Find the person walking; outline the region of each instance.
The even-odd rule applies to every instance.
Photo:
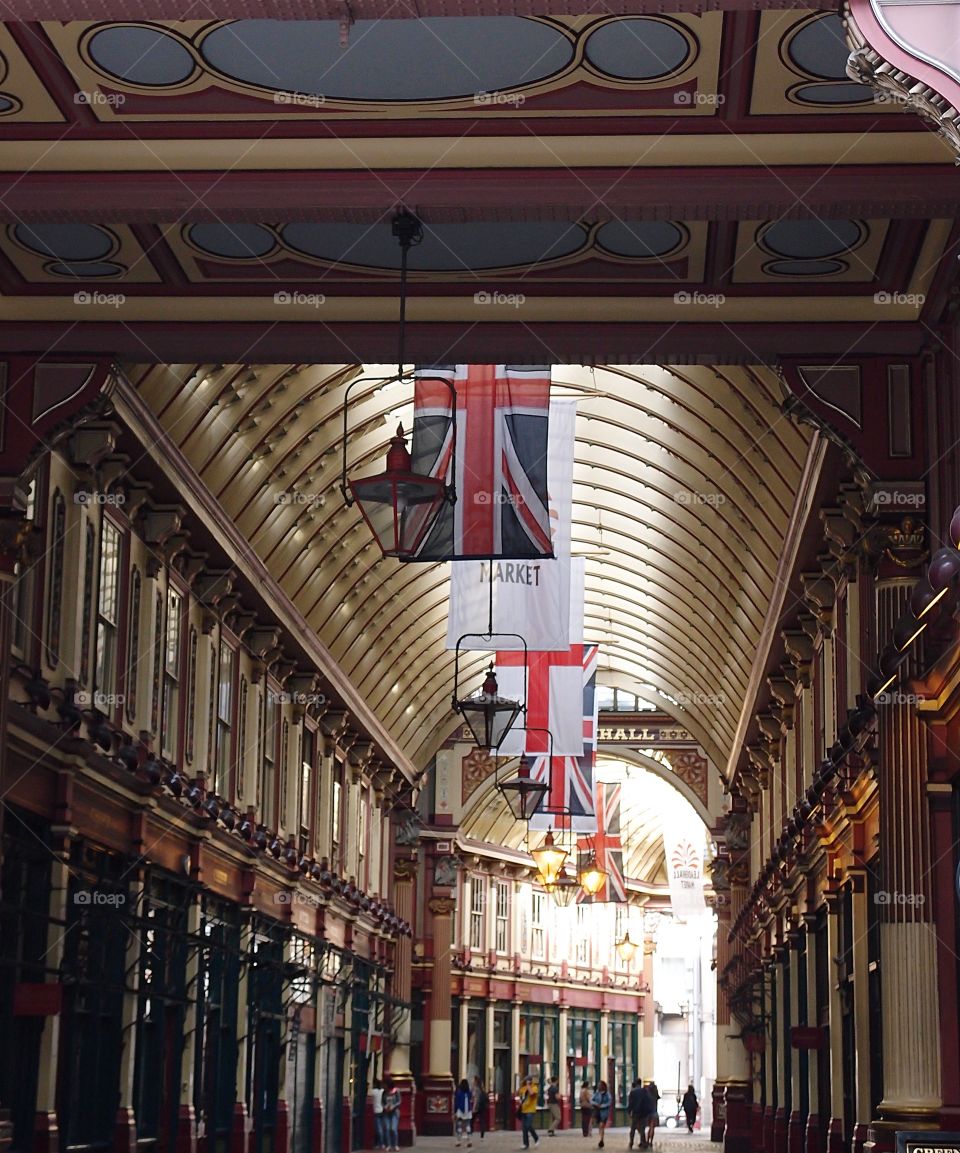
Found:
[[[655,1082],[651,1079],[647,1083],[646,1087],[651,1100],[652,1109],[650,1113],[647,1134],[647,1145],[652,1146],[654,1142],[656,1128],[659,1123],[659,1100],[661,1096]]]
[[[383,1103],[384,1091],[380,1080],[375,1078],[371,1094],[375,1131],[375,1149],[382,1150],[387,1148],[387,1134],[385,1120],[383,1112]]]
[[[593,1114],[592,1093],[591,1086],[588,1081],[583,1081],[579,1097],[579,1102],[581,1113],[582,1133],[585,1138],[589,1138],[591,1131],[592,1118]]]
[[[692,1133],[699,1108],[699,1103],[693,1086],[691,1083],[682,1099],[681,1106],[686,1117],[688,1131]]]
[[[629,1148],[633,1148],[635,1134],[639,1135],[639,1148],[644,1149],[648,1148],[647,1133],[652,1102],[647,1090],[638,1077],[634,1082],[628,1097],[628,1109],[630,1120]]]
[[[485,1138],[489,1104],[489,1097],[480,1078],[476,1075],[473,1080],[472,1106],[473,1120],[473,1133],[479,1132],[481,1139]]]
[[[471,1091],[467,1080],[463,1078],[456,1089],[454,1102],[456,1146],[460,1147],[462,1137],[466,1135],[468,1148],[472,1146],[472,1131],[473,1103]]]
[[[550,1079],[547,1090],[547,1102],[550,1113],[550,1126],[548,1130],[548,1136],[555,1136],[555,1130],[560,1127],[561,1117],[561,1109],[559,1099],[559,1087],[558,1078],[555,1076]]]
[[[401,1099],[399,1091],[392,1081],[387,1081],[383,1099],[383,1114],[385,1118],[386,1134],[389,1145],[384,1146],[395,1153],[399,1152],[399,1118]]]
[[[611,1097],[605,1081],[601,1080],[598,1084],[597,1088],[592,1097],[592,1103],[594,1110],[594,1119],[598,1125],[600,1139],[597,1148],[604,1148],[604,1135],[609,1116],[611,1101]]]
[[[527,1076],[521,1084],[520,1099],[520,1108],[523,1143],[525,1149],[529,1148],[530,1137],[532,1137],[535,1145],[539,1145],[539,1138],[534,1127],[535,1118],[538,1102],[538,1090],[531,1078]]]

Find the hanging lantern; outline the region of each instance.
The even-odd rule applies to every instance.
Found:
[[[629,929],[626,929],[622,938],[616,942],[615,946],[621,959],[627,964],[631,962],[636,954],[637,946],[631,939],[629,933]]]
[[[547,832],[543,842],[538,848],[531,850],[530,854],[537,866],[540,881],[548,888],[556,882],[569,854],[562,846],[556,844],[552,829]]]
[[[479,693],[473,696],[459,700],[454,695],[453,708],[463,716],[478,746],[485,749],[497,749],[523,709],[521,702],[500,697],[493,663],[488,668],[484,683]]]
[[[547,891],[552,897],[557,905],[561,907],[568,907],[573,903],[581,889],[578,879],[562,867],[554,883],[545,887]]]
[[[580,885],[588,896],[596,896],[604,886],[607,880],[608,873],[600,867],[595,851],[593,851],[585,865],[581,868],[578,879]]]
[[[503,795],[512,814],[518,820],[530,820],[539,809],[548,791],[548,786],[546,782],[533,779],[530,774],[530,766],[527,757],[521,756],[516,777],[497,782],[497,789]]]
[[[385,556],[403,559],[414,556],[432,528],[446,498],[446,486],[441,478],[415,473],[411,470],[411,457],[405,443],[403,430],[400,424],[387,452],[385,472],[372,476],[348,481],[350,492]]]

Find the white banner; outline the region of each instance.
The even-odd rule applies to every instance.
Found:
[[[570,560],[573,464],[575,438],[576,398],[563,398],[550,401],[548,449],[548,481],[551,522],[555,559],[523,561],[460,561],[452,563],[446,648],[453,649],[464,634],[485,634],[488,628],[491,575],[493,582],[493,632],[524,636],[530,651],[555,651],[568,649],[570,642],[565,626],[570,600]],[[522,645],[503,636],[494,645],[499,650],[521,649]],[[475,636],[467,636],[461,648],[482,650],[487,646]]]
[[[692,823],[677,819],[665,818],[662,833],[673,915],[680,921],[703,914],[706,910],[704,895],[704,835],[702,829],[694,829]]]
[[[548,730],[553,736],[553,755],[581,757],[584,750],[583,715],[583,649],[585,558],[573,558],[570,562],[570,601],[564,650],[529,650],[525,696],[523,652],[504,653],[497,659],[496,666],[499,694],[509,699],[525,701],[527,729]],[[499,754],[514,756],[524,753],[546,753],[548,745],[547,738],[540,731],[530,733],[529,739],[521,729],[519,719],[500,747]],[[503,658],[508,655],[513,659],[508,664]]]

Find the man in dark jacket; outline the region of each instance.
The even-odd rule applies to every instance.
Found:
[[[640,1142],[639,1149],[648,1148],[647,1129],[649,1122],[649,1115],[653,1107],[653,1103],[649,1093],[642,1085],[639,1079],[635,1079],[629,1095],[627,1105],[631,1123],[629,1141],[629,1148],[633,1148],[634,1137],[635,1133],[639,1133]]]
[[[652,1146],[654,1142],[656,1128],[659,1123],[659,1100],[661,1095],[654,1080],[649,1080],[646,1086],[647,1091],[651,1099],[652,1107],[648,1120],[647,1143]]]

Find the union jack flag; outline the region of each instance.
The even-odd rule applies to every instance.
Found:
[[[617,783],[596,782],[595,790],[598,831],[592,836],[578,838],[579,869],[585,866],[592,851],[600,867],[606,874],[606,880],[600,891],[592,897],[582,892],[578,897],[579,903],[626,902],[627,896],[623,863],[623,849],[620,832],[621,785]]]
[[[525,667],[523,652],[505,651],[497,652],[496,665],[501,695],[514,699],[523,699],[526,687],[526,729],[512,729],[498,751],[504,755],[531,754],[531,776],[549,784],[549,791],[538,813],[530,821],[531,828],[588,832],[596,828],[593,787],[597,727],[595,681],[598,657],[598,645],[574,644],[567,651],[530,653]],[[548,757],[549,740],[544,729],[552,735],[555,755]],[[524,686],[525,671],[529,679]]]
[[[413,472],[450,480],[451,459],[454,451],[450,384],[456,391],[456,504],[443,506],[438,520],[413,559],[427,561],[447,559],[547,558],[553,556],[547,485],[547,456],[550,389],[550,368],[501,365],[447,365],[418,368],[415,374],[414,422],[411,455]],[[422,515],[417,509],[407,516]]]

